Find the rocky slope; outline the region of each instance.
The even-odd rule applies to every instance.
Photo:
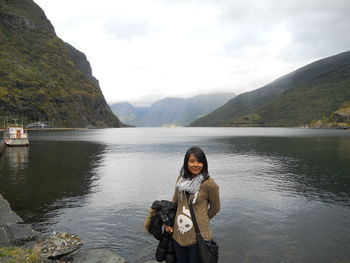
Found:
[[[350,100],[350,52],[346,52],[317,61],[288,74],[259,89],[244,93],[236,97],[215,111],[193,122],[190,126],[268,126],[272,127],[281,126],[285,127],[294,126],[302,126],[310,124],[311,121],[321,119],[323,115],[328,116],[340,107],[342,103]]]
[[[329,116],[328,117],[324,116],[321,120],[313,121],[311,123],[310,127],[313,128],[329,128],[346,129],[350,129],[350,101],[349,101],[345,103],[338,109]]]
[[[107,104],[96,79],[92,76],[91,67],[85,55],[57,37],[54,28],[45,15],[42,9],[31,0],[0,0],[0,116],[16,117],[23,118],[28,122],[37,120],[53,122],[56,127],[119,127],[123,125],[111,111]]]

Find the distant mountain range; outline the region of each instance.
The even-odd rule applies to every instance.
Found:
[[[241,94],[227,102],[227,103],[213,112],[193,122],[190,126],[196,127],[201,126],[249,126],[292,127],[308,125],[314,120],[318,120],[325,116],[330,116],[333,112],[342,107],[343,104],[350,100],[350,51],[316,61],[282,77],[261,88]]]
[[[98,128],[109,127],[119,127],[124,126],[113,113],[107,104],[97,81],[92,75],[90,64],[84,54],[56,36],[54,28],[40,7],[31,0],[0,0],[0,117],[16,117],[28,122],[37,120],[53,122],[56,127],[94,127]]]
[[[110,106],[113,111],[123,123],[135,126],[144,127],[178,126],[186,126],[198,118],[206,114],[211,112],[224,104],[229,100],[235,96],[233,93],[213,93],[215,94],[203,95],[199,95],[188,99],[180,98],[166,98],[156,101],[149,107],[135,107],[127,102],[117,103]]]
[[[84,54],[56,36],[55,30],[41,8],[31,0],[0,0],[0,117],[18,117],[28,120],[52,121],[57,127],[120,127],[125,126],[115,115],[128,124],[136,126],[238,126],[296,127],[308,125],[319,121],[323,123],[315,126],[329,125],[333,121],[349,122],[347,110],[350,100],[350,51],[316,61],[282,77],[261,88],[235,96],[231,93],[202,95],[187,99],[175,98],[166,98],[155,102],[149,107],[135,107],[127,103],[120,103],[112,105],[113,114],[102,93],[97,79],[93,77],[90,64]]]

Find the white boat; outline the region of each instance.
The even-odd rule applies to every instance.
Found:
[[[15,125],[11,126],[8,126],[6,130],[4,132],[4,140],[6,145],[9,146],[29,146],[29,141],[27,132],[23,129],[23,126]]]

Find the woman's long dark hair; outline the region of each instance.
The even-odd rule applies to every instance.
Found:
[[[202,149],[201,149],[198,147],[190,147],[192,148],[188,149],[186,153],[184,158],[184,162],[182,167],[180,171],[181,176],[182,176],[185,178],[191,178],[192,174],[188,169],[188,163],[190,155],[192,154],[196,157],[199,162],[203,163],[203,168],[201,172],[205,180],[209,178],[208,167],[207,159],[205,154]]]

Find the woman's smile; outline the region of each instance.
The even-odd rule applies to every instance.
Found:
[[[193,155],[195,154],[191,154],[188,161],[188,170],[194,175],[196,175],[202,172],[203,168],[203,163],[199,162],[197,158]]]

